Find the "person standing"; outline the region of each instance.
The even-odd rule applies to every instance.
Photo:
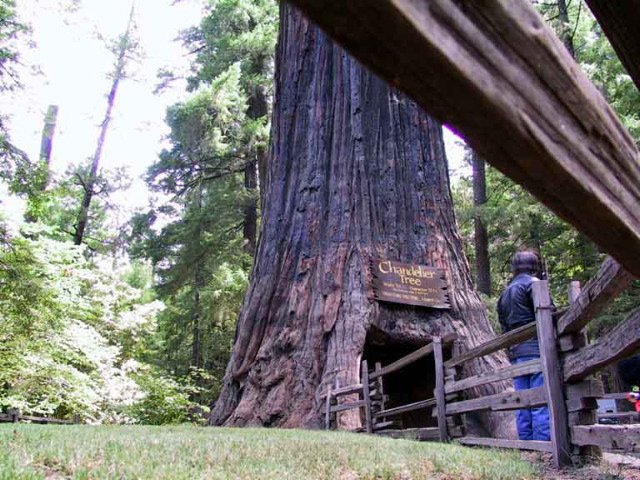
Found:
[[[497,307],[499,319],[503,333],[513,330],[536,320],[532,296],[532,284],[539,280],[540,262],[536,253],[529,251],[520,251],[514,255],[512,263],[513,279],[499,298]],[[549,414],[548,406],[517,410],[517,427],[520,440],[550,440]],[[509,356],[511,364],[516,364],[540,358],[540,351],[537,336],[509,348]],[[533,374],[523,375],[514,378],[515,391],[544,386],[543,374],[539,372]]]

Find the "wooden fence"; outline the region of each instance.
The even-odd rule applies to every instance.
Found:
[[[617,452],[640,452],[640,425],[597,425],[597,399],[603,396],[602,383],[594,378],[592,374],[640,349],[640,308],[632,312],[628,318],[593,344],[589,344],[583,328],[633,281],[633,277],[609,257],[596,276],[581,290],[578,281],[569,286],[569,308],[554,314],[547,281],[533,283],[533,298],[537,321],[519,328],[444,361],[442,347],[454,341],[456,336],[435,337],[431,343],[384,367],[378,364],[370,373],[366,360],[362,362],[361,384],[330,390],[326,398],[325,411],[325,428],[331,428],[332,417],[338,412],[353,408],[362,408],[365,412],[365,425],[363,431],[405,438],[446,441],[453,437],[463,444],[535,450],[552,453],[557,466],[571,464],[573,455],[592,452],[594,448]],[[465,435],[463,415],[470,412],[489,411],[496,412],[543,406],[549,407],[551,440],[547,442],[475,437]],[[435,372],[426,373],[435,377],[434,396],[413,403],[386,409],[383,376],[395,372],[432,353],[435,361]],[[540,345],[541,358],[461,379],[465,363],[522,342],[537,335]],[[477,398],[466,399],[462,396],[467,390],[491,383],[542,371],[545,380],[544,386],[525,390],[505,392]],[[403,430],[388,429],[393,423],[385,420],[399,414],[422,409],[431,409],[438,427]],[[338,403],[339,396],[359,393],[359,401]]]
[[[0,423],[18,423],[22,421],[40,424],[58,424],[63,425],[80,424],[80,416],[75,414],[71,420],[66,420],[49,417],[43,417],[28,415],[23,415],[19,409],[8,409],[6,414],[0,413]]]

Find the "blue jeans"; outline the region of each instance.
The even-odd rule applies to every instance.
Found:
[[[550,440],[549,413],[547,406],[528,409],[522,409],[517,411],[517,427],[520,440],[541,440],[546,441]],[[544,386],[544,378],[542,373],[536,373],[515,377],[514,380],[514,386],[516,391]],[[539,357],[519,357],[511,361],[512,364],[520,363],[538,358]]]

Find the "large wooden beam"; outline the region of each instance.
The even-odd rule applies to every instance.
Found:
[[[611,331],[599,339],[597,343],[592,344],[574,353],[565,354],[564,365],[564,381],[569,382],[580,380],[612,363],[631,355],[640,348],[640,308],[637,308],[620,324]]]
[[[562,335],[580,331],[596,315],[606,307],[612,300],[632,283],[634,277],[625,270],[611,257],[607,257],[601,266],[596,276],[587,283],[565,314],[558,321],[557,326],[558,334]]]
[[[591,425],[587,426],[575,426],[571,427],[571,436],[573,444],[583,446],[588,445],[597,446],[601,448],[617,450],[620,449],[626,452],[640,452],[640,425]]]
[[[450,0],[291,0],[362,63],[408,94],[437,119],[459,131],[475,151],[498,169],[523,186],[560,216],[583,232],[614,257],[629,271],[640,277],[640,165],[638,148],[597,89],[591,84],[561,43],[529,3],[518,0],[497,0],[473,2]]]
[[[625,68],[635,83],[638,89],[640,88],[640,0],[586,0],[586,1]]]

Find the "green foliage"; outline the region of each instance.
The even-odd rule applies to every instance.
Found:
[[[242,230],[245,206],[253,194],[244,188],[243,175],[256,130],[262,128],[262,120],[251,120],[246,117],[246,97],[240,85],[240,64],[235,63],[184,103],[171,107],[167,114],[167,122],[171,129],[171,148],[161,152],[158,162],[150,167],[146,180],[151,188],[172,196],[168,204],[135,216],[132,221],[132,254],[150,259],[158,279],[157,292],[167,307],[158,318],[158,329],[149,345],[147,359],[183,381],[195,383],[200,389],[191,396],[205,403],[212,403],[216,398],[229,356],[236,319],[247,284],[251,257],[243,252]],[[155,224],[160,218],[165,225],[156,231]]]
[[[477,213],[487,227],[490,243],[489,247],[493,290],[498,295],[506,286],[511,278],[511,257],[521,248],[529,248],[540,252],[545,264],[554,299],[557,305],[566,303],[566,287],[571,280],[587,281],[597,270],[602,258],[593,243],[555,215],[519,186],[490,166],[486,167],[487,190],[487,202],[482,208],[474,208],[471,178],[462,178],[452,189],[460,231],[465,241],[465,251],[473,267],[475,266],[474,235],[473,218]]]
[[[256,85],[269,85],[272,79],[274,50],[277,38],[278,20],[278,5],[274,0],[209,0],[206,16],[199,27],[188,30],[183,34],[183,42],[191,48],[198,51],[193,67],[193,75],[189,80],[191,89],[195,89],[204,82],[209,82],[222,74],[234,64],[240,63],[242,72],[243,86],[248,92]]]
[[[52,415],[60,417],[77,414],[99,421],[107,420],[113,411],[144,397],[145,392],[130,376],[142,368],[134,357],[139,357],[144,337],[155,331],[155,318],[164,306],[158,301],[141,303],[144,294],[122,280],[130,272],[113,267],[113,262],[98,256],[89,262],[84,254],[84,249],[50,237],[52,229],[38,224],[24,226],[26,237],[11,233],[5,225],[0,248],[0,336],[0,408],[19,408],[28,413]]]
[[[566,2],[567,6],[569,21],[567,25],[562,25],[556,2],[546,2],[538,1],[534,2],[539,10],[561,38],[562,31],[566,30],[574,46],[576,59],[579,64],[616,112],[620,120],[638,142],[640,138],[640,92],[626,72],[623,66],[598,23],[583,0]]]
[[[135,419],[136,423],[151,425],[163,425],[184,423],[190,420],[190,409],[193,405],[189,398],[198,387],[192,386],[183,386],[173,379],[153,370],[137,374],[135,378],[138,384],[145,393],[144,397],[130,406],[123,409],[123,413],[128,417]]]
[[[14,67],[17,63],[19,59],[19,53],[12,42],[22,33],[28,31],[28,27],[19,21],[16,12],[16,2],[13,0],[0,0],[0,91],[10,90],[20,86]]]
[[[38,210],[36,218],[55,229],[50,230],[50,235],[55,235],[58,240],[65,240],[73,237],[77,226],[78,214],[85,191],[88,186],[90,171],[90,159],[82,165],[70,165],[62,179],[52,183],[51,187],[39,196]],[[111,201],[111,195],[116,192],[127,189],[131,182],[126,167],[113,170],[102,169],[97,176],[93,188],[94,193],[89,210],[89,221],[84,236],[84,242],[91,251],[102,253],[114,252],[121,232],[110,221],[119,207]]]

